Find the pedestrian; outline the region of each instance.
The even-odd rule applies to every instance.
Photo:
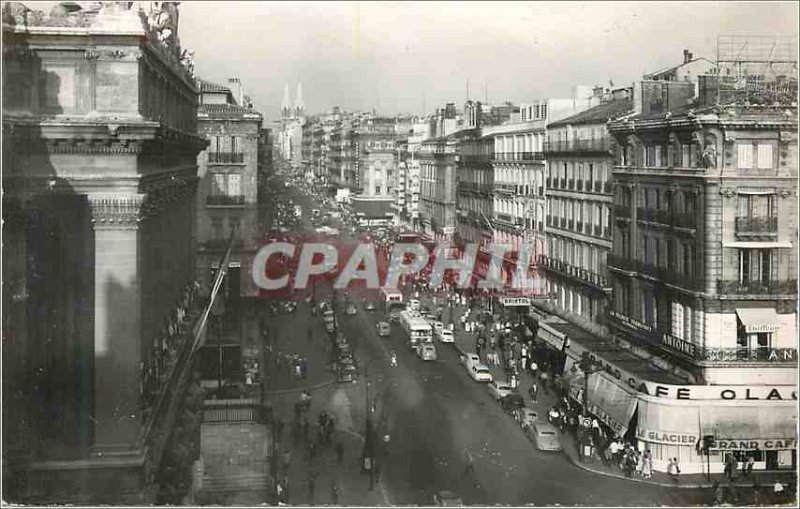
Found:
[[[680,474],[680,470],[677,458],[670,458],[667,468],[667,473],[675,483],[678,483],[679,481],[678,475]]]
[[[467,457],[467,461],[466,466],[464,471],[464,475],[470,474],[474,474],[474,467],[473,458],[469,450],[466,451]]]
[[[333,479],[331,482],[331,500],[333,505],[338,505],[339,503],[340,489],[336,482]]]
[[[282,456],[283,470],[284,473],[288,472],[291,462],[291,451],[287,449],[287,450],[284,451]]]
[[[337,441],[336,448],[337,465],[341,465],[343,460],[344,454],[344,447],[341,441]]]
[[[652,454],[648,448],[643,455],[642,462],[642,472],[643,478],[648,479],[652,478]]]
[[[753,469],[755,461],[753,455],[749,455],[747,461],[745,471],[745,475],[749,478],[752,474]]]
[[[335,428],[335,422],[333,417],[329,416],[326,424],[325,437],[326,445],[330,445],[332,441],[332,435]]]

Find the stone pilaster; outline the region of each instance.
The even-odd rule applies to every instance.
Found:
[[[99,451],[130,448],[136,443],[140,419],[138,386],[141,355],[141,296],[139,262],[139,225],[145,195],[135,194],[89,195],[94,233],[94,426],[94,448]]]

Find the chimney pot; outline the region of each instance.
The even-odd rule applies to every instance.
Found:
[[[683,52],[684,60],[684,64],[688,63],[691,59],[691,54],[688,49],[684,49]]]

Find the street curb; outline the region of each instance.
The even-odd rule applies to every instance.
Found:
[[[298,392],[314,390],[326,387],[335,383],[335,377],[328,380],[312,386],[308,386],[289,389],[285,389],[272,391],[268,391],[264,392],[265,396],[268,395],[277,395],[288,394]]]

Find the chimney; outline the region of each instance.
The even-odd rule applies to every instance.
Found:
[[[243,90],[242,86],[241,81],[238,77],[233,77],[228,79],[229,84],[234,98],[239,106],[244,106],[244,99]]]
[[[683,52],[684,59],[683,63],[685,64],[689,63],[692,59],[693,55],[692,54],[688,49],[684,49]]]

